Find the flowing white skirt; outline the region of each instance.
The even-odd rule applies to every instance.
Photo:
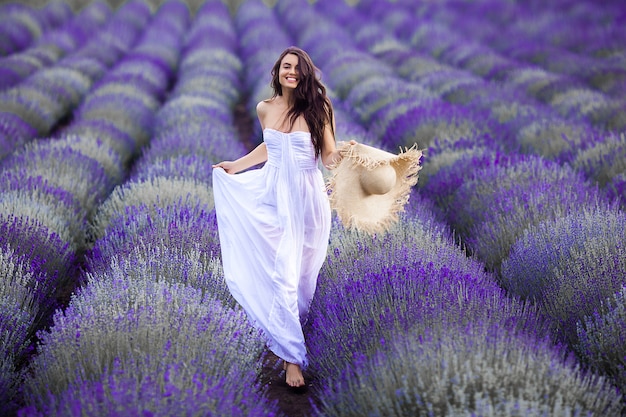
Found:
[[[326,258],[330,228],[331,213],[322,174],[315,164],[303,157],[303,151],[309,152],[306,141],[297,140],[297,135],[289,135],[278,138],[281,142],[275,143],[277,134],[272,134],[271,139],[266,136],[269,159],[263,168],[232,175],[219,168],[213,171],[213,188],[225,279],[233,296],[246,311],[253,324],[264,332],[268,340],[268,347],[278,356],[287,361],[305,366],[307,362],[302,325],[306,319],[315,290],[319,271]]]

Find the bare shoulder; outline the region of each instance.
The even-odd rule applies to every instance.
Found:
[[[267,113],[267,112],[271,107],[274,103],[274,99],[273,98],[269,98],[258,102],[256,107],[257,113]]]
[[[273,98],[263,100],[257,103],[256,109],[257,115],[258,118],[261,123],[262,127],[264,127],[266,118],[271,111],[271,107],[272,107],[274,103]]]

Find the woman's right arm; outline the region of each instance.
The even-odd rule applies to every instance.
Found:
[[[223,161],[217,164],[213,165],[213,168],[221,168],[230,174],[235,174],[251,167],[267,161],[267,149],[265,143],[261,143],[253,150],[246,155],[234,161]]]
[[[219,167],[224,169],[228,174],[235,174],[251,167],[267,161],[268,156],[267,153],[267,149],[264,141],[248,154],[234,161],[223,161],[217,164],[213,165],[213,168]],[[267,108],[265,101],[261,101],[257,105],[256,109],[258,118],[262,128],[264,128],[264,121]]]

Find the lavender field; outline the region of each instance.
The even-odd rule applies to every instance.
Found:
[[[333,222],[330,244],[305,332],[315,386],[309,391],[313,416],[626,416],[626,30],[626,8],[621,0],[474,0],[362,0],[353,5],[336,0],[279,0],[271,6],[259,0],[243,0],[238,8],[213,0],[192,8],[181,0],[167,0],[156,8],[143,0],[129,0],[116,8],[97,0],[77,10],[59,1],[37,8],[14,2],[0,6],[0,416],[290,416],[260,380],[266,346],[228,291],[223,278],[211,180],[211,163],[241,156],[262,140],[254,109],[257,102],[270,96],[270,68],[286,46],[295,45],[307,50],[320,70],[336,110],[337,141],[354,140],[395,152],[415,145],[425,151],[419,180],[399,221],[390,231],[371,236]]]

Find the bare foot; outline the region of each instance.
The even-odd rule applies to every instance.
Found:
[[[286,371],[286,383],[290,386],[296,388],[303,387],[305,384],[303,374],[300,366],[296,364],[284,361],[283,367]]]

